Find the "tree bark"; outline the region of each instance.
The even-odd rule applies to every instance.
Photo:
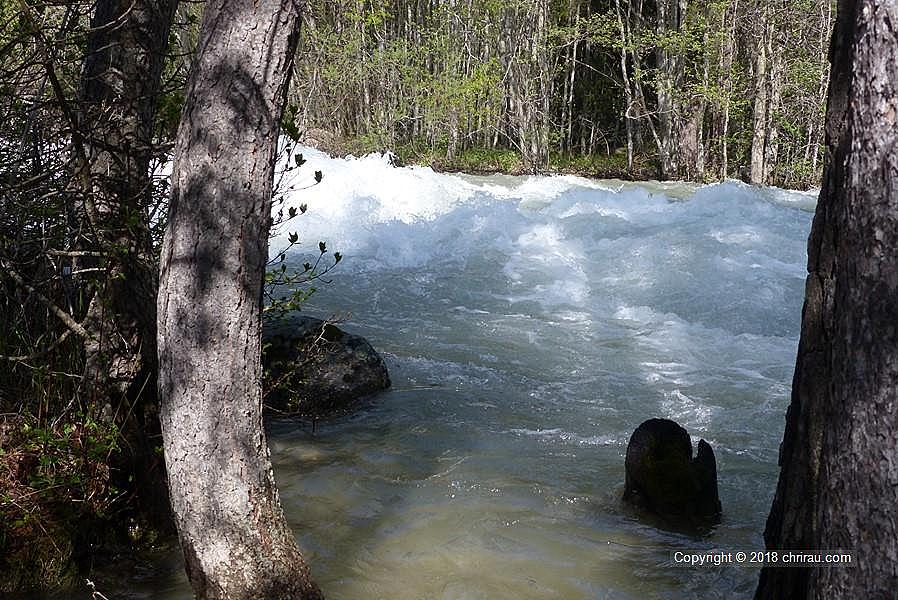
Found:
[[[840,1],[831,46],[832,75],[829,87],[826,132],[828,154],[823,183],[809,243],[809,271],[798,356],[780,461],[780,478],[765,532],[767,549],[846,550],[854,553],[853,567],[763,569],[755,598],[891,598],[898,583],[898,539],[894,509],[898,504],[898,471],[895,460],[898,440],[894,406],[898,405],[898,210],[898,127],[898,30],[898,4],[892,0]]]
[[[266,261],[276,143],[299,31],[300,0],[212,0],[207,5],[176,143],[168,227],[163,246],[160,291],[158,301],[161,419],[171,500],[189,578],[198,599],[282,598],[320,598],[281,509],[263,426],[260,353],[262,283]]]
[[[675,89],[680,85],[681,75],[682,57],[669,49],[670,37],[678,35],[680,27],[680,0],[659,0],[656,4],[656,32],[661,42],[656,50],[657,81],[656,85],[658,132],[660,142],[659,147],[660,178],[663,180],[675,177],[679,169],[678,142],[679,116]]]
[[[754,58],[755,76],[755,85],[753,107],[753,134],[751,147],[749,180],[752,184],[761,185],[765,184],[765,163],[768,128],[768,78],[768,55],[770,46],[771,26],[769,22],[769,7],[764,5],[757,53]]]
[[[78,127],[73,136],[75,147],[73,169],[83,216],[73,244],[81,248],[103,253],[106,275],[95,287],[84,320],[87,388],[98,413],[116,415],[117,424],[128,442],[126,455],[131,464],[121,471],[134,476],[140,512],[163,525],[168,515],[163,469],[150,438],[158,432],[155,385],[156,377],[156,316],[157,271],[148,222],[148,209],[153,199],[150,174],[156,106],[164,58],[177,0],[98,0],[93,17],[77,101]],[[90,289],[94,282],[83,282]]]

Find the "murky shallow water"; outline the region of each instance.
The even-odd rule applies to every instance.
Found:
[[[757,550],[777,478],[776,460],[796,349],[806,260],[805,247],[816,196],[730,183],[705,187],[592,181],[573,177],[528,178],[439,175],[422,168],[394,169],[378,156],[335,161],[306,148],[309,163],[300,176],[322,169],[325,183],[291,197],[310,206],[296,227],[311,248],[320,238],[346,256],[330,285],[322,285],[305,311],[316,316],[342,315],[347,330],[362,334],[385,354],[395,386],[353,416],[322,424],[316,433],[291,421],[271,422],[270,436],[283,505],[318,580],[329,598],[730,598],[751,596],[759,571],[740,567],[688,569],[669,566],[670,551],[704,549]],[[635,426],[649,417],[670,417],[712,444],[717,455],[723,522],[705,535],[669,531],[640,520],[620,503],[626,443]],[[184,598],[190,594],[176,554],[169,553],[150,568],[98,577],[109,592],[137,597]]]

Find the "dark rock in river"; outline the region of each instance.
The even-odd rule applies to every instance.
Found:
[[[718,516],[721,511],[717,485],[716,462],[711,446],[703,440],[698,443],[697,454],[693,459],[691,439],[686,430],[673,421],[665,419],[651,419],[642,423],[631,436],[626,453],[626,478],[624,500],[651,513],[664,517],[704,518]]]
[[[345,413],[356,407],[360,400],[390,387],[390,379],[383,359],[364,338],[346,333],[331,323],[305,316],[265,324],[263,331],[263,362],[265,370],[266,408],[282,413],[319,418]]]

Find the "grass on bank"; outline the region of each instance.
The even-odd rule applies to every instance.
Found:
[[[419,142],[410,142],[392,146],[381,136],[370,135],[353,138],[343,138],[321,130],[313,130],[304,142],[337,157],[349,155],[361,156],[374,152],[393,151],[401,165],[419,165],[428,166],[439,172],[462,172],[474,174],[492,174],[497,173],[519,175],[532,173],[515,149],[475,147],[458,150],[453,157],[449,159],[446,145],[433,146]],[[653,153],[636,153],[632,169],[627,166],[626,148],[619,148],[609,153],[598,153],[589,155],[554,152],[550,154],[547,167],[540,170],[540,174],[566,174],[598,179],[619,179],[633,181],[658,180],[660,171],[658,156]],[[791,189],[812,189],[820,186],[821,165],[811,161],[777,165],[775,182],[769,184]],[[719,166],[709,165],[700,183],[711,183],[719,180]],[[743,165],[728,175],[746,180],[748,175],[747,167]],[[731,170],[739,166],[734,163]]]
[[[474,174],[488,174],[499,173],[516,175],[532,173],[515,149],[475,147],[458,150],[452,158],[448,158],[447,147],[412,142],[398,145],[389,149],[397,156],[399,164],[428,166],[439,172],[462,172]],[[601,179],[647,180],[657,177],[657,162],[653,156],[639,155],[635,157],[633,170],[627,168],[626,149],[619,149],[610,154],[583,155],[562,153],[552,153],[549,157],[549,163],[543,174],[568,174]],[[383,152],[387,149],[381,140],[371,135],[342,140],[329,140],[321,149],[336,156],[354,155],[359,156],[374,152]]]

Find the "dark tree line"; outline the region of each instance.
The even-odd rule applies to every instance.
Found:
[[[157,270],[152,214],[165,190],[153,184],[152,166],[160,157],[155,118],[163,86],[162,73],[177,1],[133,1],[103,0],[93,5],[78,3],[49,4],[3,3],[0,56],[3,120],[0,124],[0,261],[3,288],[0,333],[0,400],[4,413],[35,417],[16,426],[44,445],[37,481],[51,490],[62,488],[86,510],[64,512],[64,520],[124,510],[136,521],[164,519],[168,513],[162,461],[157,455],[155,313]],[[42,530],[58,525],[59,518],[43,519],[27,492],[25,504],[13,504],[21,519],[7,522],[7,528],[19,523]],[[94,543],[83,538],[75,546]],[[115,502],[127,495],[131,502]]]

